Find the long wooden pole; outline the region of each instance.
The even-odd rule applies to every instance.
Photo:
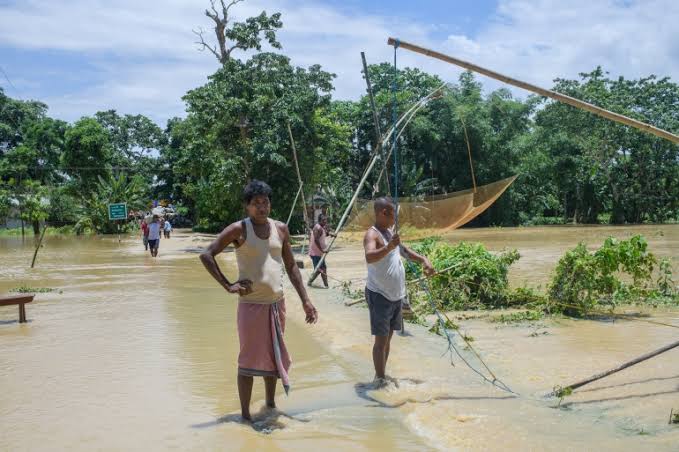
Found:
[[[286,123],[293,152],[294,161],[299,184],[302,198],[302,203],[304,220],[305,224],[305,234],[307,233],[310,227],[306,207],[306,200],[303,189],[303,182],[300,171],[297,157],[295,141],[291,130],[290,123],[288,122]]]
[[[301,191],[302,190],[302,186],[300,186],[295,197],[288,217],[286,221],[286,226],[288,226],[291,220],[292,215],[296,207],[297,202]]]
[[[357,186],[337,226],[336,234],[332,239],[326,250],[311,274],[308,280],[309,283],[318,270],[324,262],[326,257],[332,248],[355,202],[369,175],[372,171],[380,155],[379,149],[375,149],[372,154],[369,163],[364,172],[362,177]],[[429,101],[433,96],[437,94],[441,87],[440,86],[419,101],[403,114],[395,126],[390,129],[380,141],[380,147],[389,141],[404,121],[409,121],[417,110],[425,103]]]
[[[591,104],[569,96],[515,79],[466,61],[447,55],[411,43],[405,42],[391,37],[387,40],[389,45],[393,45],[443,61],[448,63],[453,64],[503,82],[573,106],[590,112],[610,120],[627,125],[652,134],[670,141],[679,145],[679,136],[664,130],[620,114],[609,111]]]
[[[371,81],[370,80],[367,62],[364,52],[361,52],[362,64],[366,82],[367,90],[373,115],[375,136],[374,147],[376,149],[381,148],[380,141],[382,134],[380,128],[378,115],[373,93]],[[373,197],[379,188],[384,169],[380,173],[376,184],[373,190]],[[387,192],[390,192],[389,181],[387,177],[386,180]],[[383,159],[385,168],[387,164],[387,159]],[[382,147],[382,151],[384,154],[384,150]]]
[[[32,259],[31,268],[35,268],[34,267],[38,252],[42,244],[45,233],[48,227],[46,223],[45,223],[38,242]]]
[[[593,382],[601,379],[637,364],[652,358],[677,347],[679,347],[679,341],[677,341],[659,349],[622,364],[610,370],[600,373],[588,378],[567,386],[560,389],[560,392],[571,391]],[[555,393],[551,393],[550,395],[555,395]]]

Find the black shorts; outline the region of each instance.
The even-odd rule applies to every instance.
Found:
[[[382,295],[376,292],[371,291],[366,288],[365,293],[366,301],[369,307],[371,330],[371,334],[375,336],[388,336],[391,330],[401,330],[402,322],[402,300],[390,301]]]
[[[148,240],[148,243],[149,247],[154,249],[159,247],[159,239],[154,239],[156,240]]]
[[[319,261],[321,260],[321,256],[310,256],[315,270],[318,265]],[[325,272],[327,269],[325,260],[323,260],[323,262],[319,269],[321,271]]]

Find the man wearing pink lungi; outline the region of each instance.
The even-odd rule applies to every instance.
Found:
[[[253,180],[245,188],[243,195],[247,218],[227,226],[200,257],[208,272],[230,293],[239,293],[237,320],[240,349],[238,360],[238,388],[243,420],[252,421],[249,409],[254,376],[260,376],[264,378],[267,408],[275,408],[276,379],[280,378],[287,394],[290,387],[288,375],[291,360],[283,339],[286,311],[282,282],[283,265],[301,300],[307,323],[315,323],[319,317],[307,294],[291,248],[288,228],[285,224],[269,218],[271,207],[271,188],[264,182]],[[238,280],[231,284],[223,274],[214,257],[231,244],[235,246],[239,273]]]

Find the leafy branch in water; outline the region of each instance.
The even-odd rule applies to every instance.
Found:
[[[352,300],[360,299],[364,297],[364,292],[360,289],[353,289],[351,280],[347,280],[340,283],[341,290],[343,295],[348,298]]]
[[[646,302],[656,302],[662,299],[677,301],[677,291],[672,280],[672,271],[668,260],[661,261],[659,266],[660,276],[657,281],[653,281],[653,273],[658,263],[656,256],[648,250],[648,243],[643,236],[637,235],[627,240],[620,240],[610,237],[606,239],[602,247],[593,252],[589,252],[585,244],[581,243],[564,255],[558,263],[549,287],[549,310],[576,316],[582,315],[602,305],[614,306],[618,304],[637,301]]]
[[[506,314],[502,314],[498,316],[490,318],[490,321],[496,323],[511,323],[541,320],[544,316],[544,312],[540,310],[529,310],[527,311],[523,311]]]
[[[450,270],[431,278],[430,285],[433,296],[440,304],[442,310],[484,309],[508,306],[512,300],[507,277],[509,266],[520,258],[516,249],[492,255],[481,243],[462,242],[454,245],[442,241],[438,238],[429,238],[413,245],[414,251],[428,256],[435,268]],[[426,300],[425,295],[418,287],[410,287],[410,300],[416,306],[423,305]],[[412,279],[422,277],[421,268],[414,266],[407,266],[407,278]]]
[[[562,402],[564,398],[569,396],[573,394],[573,390],[569,387],[563,388],[565,387],[559,386],[558,385],[553,388],[553,392],[554,396],[558,397],[559,401],[557,407],[560,407]]]
[[[49,293],[58,291],[60,294],[63,291],[53,288],[38,288],[26,286],[21,286],[19,287],[13,288],[8,292],[15,293]]]

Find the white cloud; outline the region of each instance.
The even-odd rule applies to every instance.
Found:
[[[589,71],[599,64],[616,75],[636,77],[653,73],[672,76],[675,81],[679,80],[679,29],[675,23],[679,13],[679,3],[674,0],[650,0],[623,3],[617,0],[501,0],[496,15],[473,35],[456,34],[441,42],[433,39],[434,25],[412,22],[406,18],[360,15],[358,11],[346,12],[321,4],[319,0],[251,0],[238,5],[233,10],[239,18],[257,14],[263,9],[283,12],[284,29],[278,34],[286,52],[295,64],[305,66],[319,62],[324,69],[337,74],[335,97],[356,99],[366,90],[361,75],[360,50],[366,51],[369,62],[390,61],[394,51],[386,45],[386,38],[391,35],[460,57],[527,81],[549,87],[554,77],[576,77],[578,72]],[[116,0],[23,0],[17,4],[0,7],[0,45],[28,50],[43,49],[65,50],[87,57],[103,80],[65,94],[42,97],[55,116],[70,120],[104,109],[115,108],[124,113],[145,113],[162,124],[169,117],[183,114],[182,95],[188,90],[205,82],[207,76],[217,68],[217,62],[211,54],[198,52],[192,29],[202,27],[210,37],[212,23],[203,13],[208,0],[168,0],[162,1]],[[457,79],[459,68],[402,50],[399,54],[399,66],[416,66],[450,80]],[[28,83],[21,91],[25,97],[31,97]],[[494,88],[501,84],[482,79],[485,85]],[[14,74],[16,78],[30,79],[30,74]],[[432,17],[431,24],[438,23],[446,18]]]
[[[613,76],[623,75],[629,79],[654,74],[661,76],[670,76],[679,83],[679,28],[675,25],[679,14],[679,2],[672,0],[651,0],[622,2],[618,0],[570,0],[566,2],[553,0],[501,0],[495,19],[473,39],[451,35],[442,47],[445,51],[510,76],[547,87],[552,86],[552,80],[558,77],[576,78],[580,72],[589,72],[599,64]]]

